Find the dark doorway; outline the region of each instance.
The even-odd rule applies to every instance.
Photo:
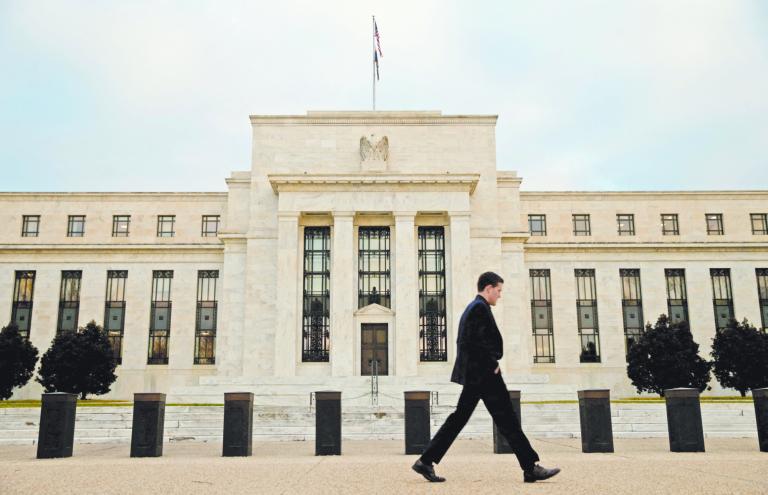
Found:
[[[376,361],[377,371],[377,375],[388,375],[388,326],[385,322],[384,324],[361,324],[361,374],[365,376],[369,376],[373,374],[373,362]]]

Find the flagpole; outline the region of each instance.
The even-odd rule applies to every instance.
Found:
[[[374,112],[376,108],[376,77],[375,54],[376,47],[375,44],[375,16],[372,16],[372,46],[373,50],[372,54],[372,108]]]

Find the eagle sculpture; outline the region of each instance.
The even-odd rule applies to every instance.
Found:
[[[374,135],[370,135],[370,139],[364,136],[360,138],[360,153],[361,161],[366,161],[370,160],[375,161],[388,161],[388,139],[386,135],[380,139],[374,145],[373,142],[375,140]]]

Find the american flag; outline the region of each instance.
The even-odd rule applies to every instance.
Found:
[[[379,57],[384,57],[381,51],[380,42],[380,37],[379,33],[375,19],[374,20],[374,36],[376,44],[376,48],[374,48],[374,61],[376,72],[376,79],[379,80]]]

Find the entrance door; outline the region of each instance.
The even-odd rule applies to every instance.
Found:
[[[388,325],[385,323],[381,324],[361,324],[361,374],[365,376],[369,376],[373,374],[373,362],[376,362],[378,375],[388,375]]]

